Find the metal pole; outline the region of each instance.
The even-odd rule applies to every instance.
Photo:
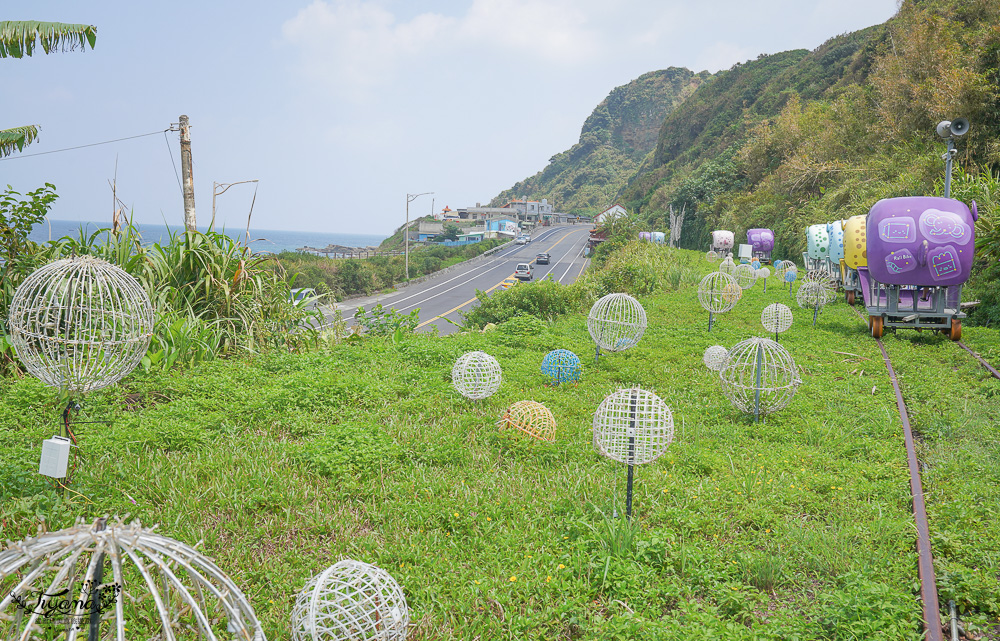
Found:
[[[710,310],[708,329],[709,332],[711,332],[712,326],[713,325],[714,313]]]
[[[762,384],[762,372],[763,346],[758,344],[756,359],[756,371],[755,394],[755,423],[759,422],[760,410],[760,399]]]
[[[764,293],[766,293],[767,289],[767,278],[764,278]]]
[[[595,348],[595,364],[596,366],[599,362],[599,358],[601,354],[599,345],[598,344]]]
[[[183,188],[184,220],[187,231],[196,231],[196,221],[193,179],[193,173],[189,119],[187,115],[180,115],[179,120],[181,165]]]
[[[818,315],[819,308],[819,304],[817,301],[814,311],[813,326],[815,326]]]
[[[632,509],[634,461],[635,453],[635,432],[637,395],[635,390],[633,390],[630,397],[629,430],[629,442],[627,478],[626,499],[626,519],[630,521]]]
[[[99,556],[95,574],[90,586],[89,597],[91,603],[89,617],[89,624],[88,641],[99,641],[100,637],[101,609],[101,585],[103,581],[103,568],[106,555],[102,552]],[[97,524],[96,531],[104,531],[106,524],[106,519],[101,518]]]
[[[406,209],[406,222],[403,229],[404,237],[405,259],[405,280],[409,280],[408,257],[408,232],[409,222],[408,209],[411,199],[409,194],[407,194]]]
[[[949,137],[947,140],[947,151],[945,155],[946,165],[946,170],[944,192],[944,198],[950,198],[950,190],[953,162],[953,157],[955,153],[954,141]]]

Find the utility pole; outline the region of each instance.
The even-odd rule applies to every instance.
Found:
[[[183,187],[184,217],[185,226],[188,231],[196,231],[196,221],[193,180],[191,145],[188,116],[182,114],[179,118],[181,166]]]
[[[406,194],[406,222],[403,229],[404,235],[405,259],[405,277],[407,281],[409,279],[408,258],[409,217],[408,211],[410,202],[423,195],[430,195],[435,193],[433,192],[422,192],[424,193],[412,194]]]

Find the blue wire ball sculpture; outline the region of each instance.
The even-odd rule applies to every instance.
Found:
[[[579,357],[574,353],[565,349],[557,349],[546,354],[541,365],[541,371],[546,377],[549,384],[556,384],[568,382],[579,382],[582,371],[582,366]]]

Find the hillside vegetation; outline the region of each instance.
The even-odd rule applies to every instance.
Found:
[[[643,160],[656,146],[662,119],[696,90],[709,75],[706,71],[698,74],[682,68],[670,68],[645,74],[625,85],[617,87],[598,105],[583,125],[579,142],[568,150],[552,157],[548,166],[539,173],[516,184],[493,199],[491,206],[500,206],[512,199],[527,196],[537,199],[546,198],[555,203],[559,211],[589,215],[602,210],[621,190]]]

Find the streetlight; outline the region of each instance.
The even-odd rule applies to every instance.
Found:
[[[412,194],[406,194],[406,223],[403,230],[404,234],[405,260],[405,267],[406,279],[409,280],[408,259],[408,237],[409,217],[408,212],[409,204],[418,197],[424,195],[434,194],[434,192],[422,192],[424,193]]]
[[[238,184],[251,183],[258,183],[257,178],[252,180],[248,180],[231,183],[219,183],[213,182],[212,219],[209,228],[210,231],[214,229],[214,224],[216,213],[216,197],[223,194],[231,187]],[[217,189],[221,187],[225,187],[220,191]]]

